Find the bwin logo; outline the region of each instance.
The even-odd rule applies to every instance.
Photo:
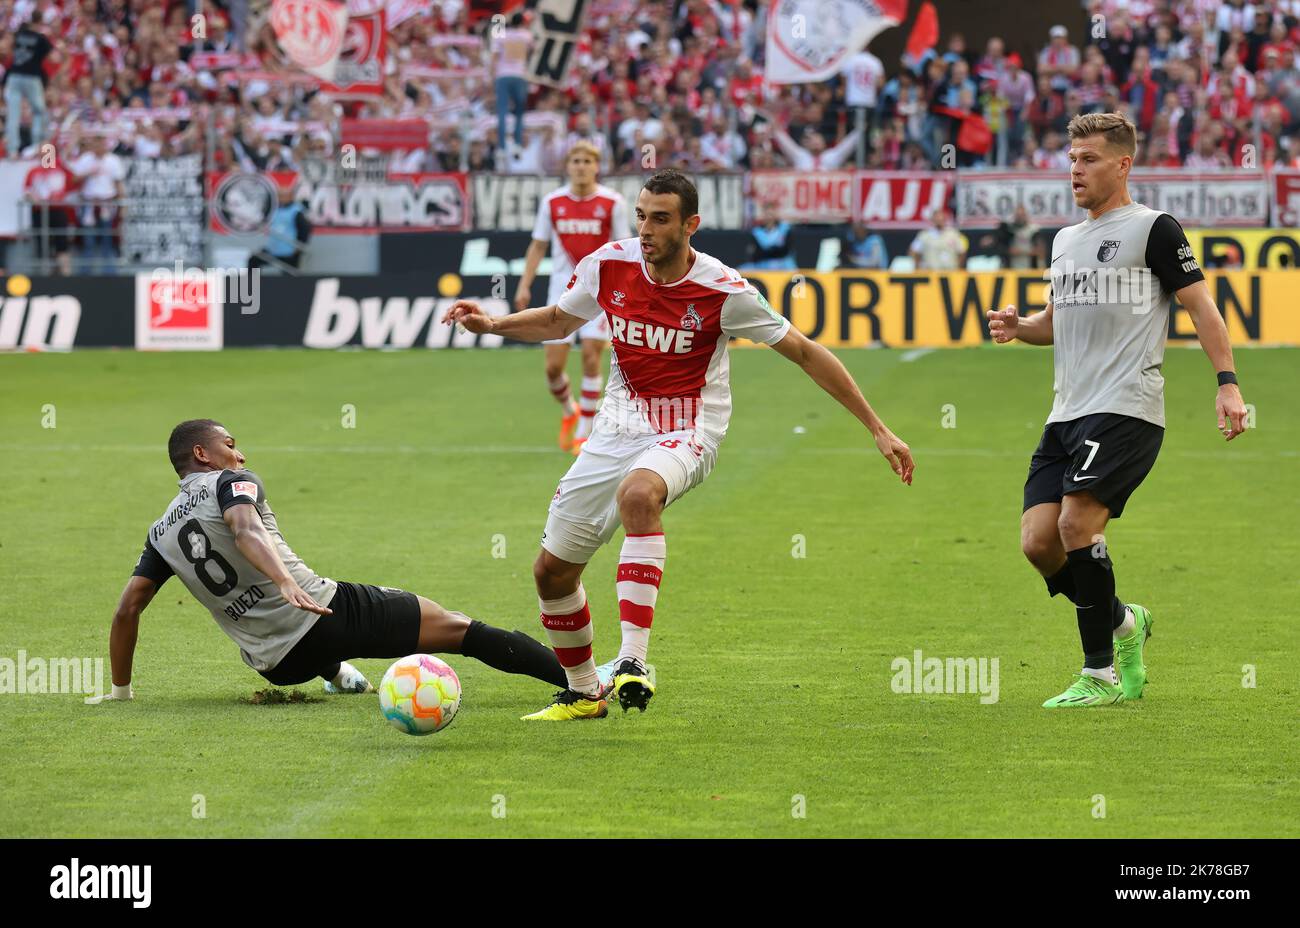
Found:
[[[68,866],[59,865],[52,868],[50,872],[52,879],[49,896],[54,899],[131,899],[133,908],[148,908],[151,902],[151,865],[81,865],[79,859],[74,857]]]

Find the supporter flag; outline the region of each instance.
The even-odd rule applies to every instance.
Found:
[[[957,148],[962,151],[979,156],[987,155],[992,146],[993,136],[991,129],[980,113],[942,106],[933,106],[930,111],[937,115],[948,116],[960,123],[956,140]]]
[[[332,81],[344,40],[349,16],[347,4],[338,0],[272,0],[271,25],[280,48],[295,66],[325,81]]]
[[[879,33],[902,22],[906,16],[907,0],[773,0],[768,17],[765,76],[768,83],[798,83],[825,80],[842,71],[847,59],[861,50]]]
[[[905,49],[905,54],[913,60],[920,60],[924,53],[935,46],[939,38],[939,28],[937,12],[933,4],[927,0],[920,8]]]

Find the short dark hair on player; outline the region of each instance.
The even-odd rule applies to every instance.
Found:
[[[677,169],[666,168],[656,172],[644,183],[643,188],[653,194],[676,194],[679,198],[681,209],[681,217],[683,221],[698,213],[698,192],[692,181]]]
[[[216,427],[224,428],[223,423],[210,419],[192,419],[180,423],[172,430],[168,444],[168,451],[173,468],[179,474],[192,463],[193,447],[197,444],[204,444]]]
[[[1067,127],[1068,137],[1072,140],[1098,135],[1102,135],[1110,146],[1131,157],[1136,157],[1136,126],[1125,114],[1104,112],[1075,115],[1070,121]]]

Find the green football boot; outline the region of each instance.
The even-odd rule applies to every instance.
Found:
[[[1144,660],[1144,648],[1147,641],[1151,636],[1152,616],[1149,610],[1139,604],[1126,604],[1133,614],[1135,621],[1135,631],[1127,637],[1115,640],[1116,666],[1125,700],[1141,699],[1147,680],[1147,670]]]
[[[1104,706],[1116,704],[1124,699],[1124,690],[1118,685],[1108,684],[1088,674],[1080,673],[1075,675],[1076,679],[1064,692],[1042,703],[1042,708],[1067,708]]]

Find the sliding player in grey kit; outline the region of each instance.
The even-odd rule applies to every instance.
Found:
[[[110,638],[113,688],[102,699],[132,699],[131,674],[139,617],[164,582],[174,574],[211,613],[221,628],[239,647],[244,661],[274,685],[294,685],[321,676],[328,691],[360,693],[374,689],[348,658],[397,658],[413,653],[436,652],[465,654],[506,672],[531,675],[553,686],[564,686],[566,674],[552,651],[521,631],[508,632],[445,609],[433,601],[399,589],[336,581],[316,575],[285,543],[259,477],[247,469],[233,438],[219,422],[202,419],[183,422],[173,430],[167,450],[180,480],[180,492],[150,529],[143,551],[114,616]]]
[[[1228,441],[1245,431],[1247,411],[1237,384],[1228,332],[1180,225],[1172,216],[1132,202],[1126,183],[1136,150],[1136,130],[1129,118],[1112,112],[1076,116],[1069,124],[1071,175],[1075,204],[1089,211],[1087,219],[1056,234],[1053,246],[1051,299],[1044,311],[1022,319],[1014,306],[988,313],[993,340],[1054,346],[1055,400],[1025,484],[1021,532],[1023,553],[1045,578],[1049,595],[1063,594],[1075,604],[1084,660],[1082,671],[1064,692],[1044,702],[1045,709],[1101,706],[1142,697],[1147,677],[1143,650],[1153,622],[1150,609],[1120,602],[1103,532],[1110,518],[1120,518],[1129,497],[1152,469],[1162,442],[1165,422],[1161,367],[1172,299],[1175,294],[1194,322],[1199,342],[1217,370],[1217,424]]]

